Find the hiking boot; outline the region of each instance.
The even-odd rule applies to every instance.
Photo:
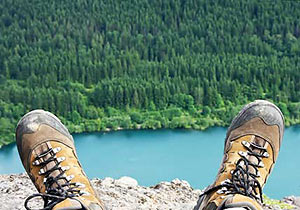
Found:
[[[262,190],[273,168],[278,155],[283,135],[284,127],[284,119],[282,114],[278,107],[267,101],[261,100],[257,100],[245,106],[233,120],[227,132],[225,144],[223,160],[215,181],[212,185],[207,188],[201,195],[194,210],[218,210],[230,208],[257,210],[261,210],[263,201],[262,194]]]
[[[67,129],[56,116],[48,112],[41,110],[36,110],[30,112],[24,116],[19,122],[16,129],[16,138],[19,154],[25,169],[34,184],[39,192],[27,198],[24,205],[26,209],[32,209],[28,205],[33,198],[40,197],[44,200],[44,209],[63,210],[105,210],[104,206],[91,185],[80,164],[77,157],[73,139]]]

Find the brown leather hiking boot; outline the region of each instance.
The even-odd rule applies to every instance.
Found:
[[[16,131],[16,136],[18,151],[24,167],[29,176],[39,192],[27,198],[25,204],[25,209],[32,209],[28,206],[29,200],[40,196],[44,201],[44,209],[63,210],[105,210],[104,206],[102,202],[97,196],[82,168],[77,157],[73,139],[67,129],[56,116],[48,112],[41,110],[35,110],[25,115],[18,123]]]
[[[230,208],[243,208],[253,210],[261,210],[263,201],[262,194],[262,190],[273,167],[277,158],[281,143],[284,129],[284,120],[281,111],[273,104],[267,101],[257,100],[245,106],[235,118],[232,122],[227,132],[223,160],[217,176],[215,182],[204,191],[200,197],[194,210],[218,210]]]

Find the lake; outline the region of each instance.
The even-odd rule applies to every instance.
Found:
[[[100,178],[109,177],[118,178],[122,176],[130,176],[136,179],[140,185],[148,186],[157,184],[162,181],[170,181],[175,178],[187,180],[194,188],[202,189],[213,182],[221,162],[223,151],[224,140],[226,133],[226,128],[214,127],[204,131],[182,130],[142,130],[122,131],[103,133],[93,133],[75,134],[74,137],[78,155],[85,171],[90,178],[98,177]],[[281,150],[275,167],[264,189],[264,193],[273,198],[280,199],[285,196],[292,195],[300,195],[300,126],[294,126],[286,129]],[[15,144],[11,144],[0,149],[0,174],[19,173],[24,171],[23,166],[21,164]]]

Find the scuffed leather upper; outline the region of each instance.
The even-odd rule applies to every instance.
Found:
[[[232,179],[232,173],[237,167],[236,163],[241,158],[241,154],[245,155],[246,159],[253,163],[261,165],[261,167],[249,167],[249,172],[258,175],[257,179],[262,188],[265,184],[267,179],[273,168],[278,155],[282,139],[284,127],[284,121],[282,113],[275,105],[263,100],[258,100],[245,106],[235,118],[228,130],[225,143],[223,160],[215,181],[207,190],[211,189],[221,184],[227,179]],[[228,195],[220,192],[215,191],[201,196],[194,210],[202,209],[205,210],[212,210],[233,207],[244,207],[255,210],[262,209],[259,199],[255,199],[239,194],[232,194]],[[265,149],[263,150],[269,154],[268,158],[264,156],[260,162],[256,157],[249,155],[247,148],[243,145],[247,145],[251,143],[257,145]],[[252,190],[259,194],[258,189],[254,187]],[[260,149],[252,149],[256,152],[260,153]]]
[[[18,124],[16,131],[17,144],[20,157],[26,171],[40,193],[46,193],[45,179],[45,175],[39,173],[43,171],[51,170],[57,162],[53,160],[45,165],[35,165],[34,162],[38,159],[42,161],[45,161],[51,157],[50,153],[39,159],[39,155],[43,154],[51,149],[60,148],[60,150],[54,155],[57,160],[61,158],[62,162],[58,163],[60,168],[65,168],[66,172],[61,169],[51,172],[50,176],[54,177],[58,176],[61,172],[64,172],[64,176],[68,177],[72,177],[70,182],[83,184],[79,189],[88,193],[73,199],[69,198],[57,204],[52,210],[63,210],[80,209],[83,207],[89,210],[103,210],[104,206],[101,200],[99,199],[82,169],[77,157],[73,139],[65,126],[61,123],[57,117],[50,113],[42,110],[36,110],[25,115]],[[58,183],[62,185],[67,183],[62,178]],[[52,187],[57,187],[55,183]]]

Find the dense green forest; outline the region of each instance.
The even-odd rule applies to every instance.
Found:
[[[31,109],[41,108],[52,112],[59,116],[72,132],[77,132],[143,128],[183,128],[204,129],[210,126],[227,126],[233,117],[243,105],[256,99],[267,99],[276,103],[282,110],[286,118],[287,125],[300,123],[300,1],[223,0],[100,0],[55,0],[51,1],[37,0],[2,0],[0,6],[0,145],[14,141],[14,129],[20,117]]]

